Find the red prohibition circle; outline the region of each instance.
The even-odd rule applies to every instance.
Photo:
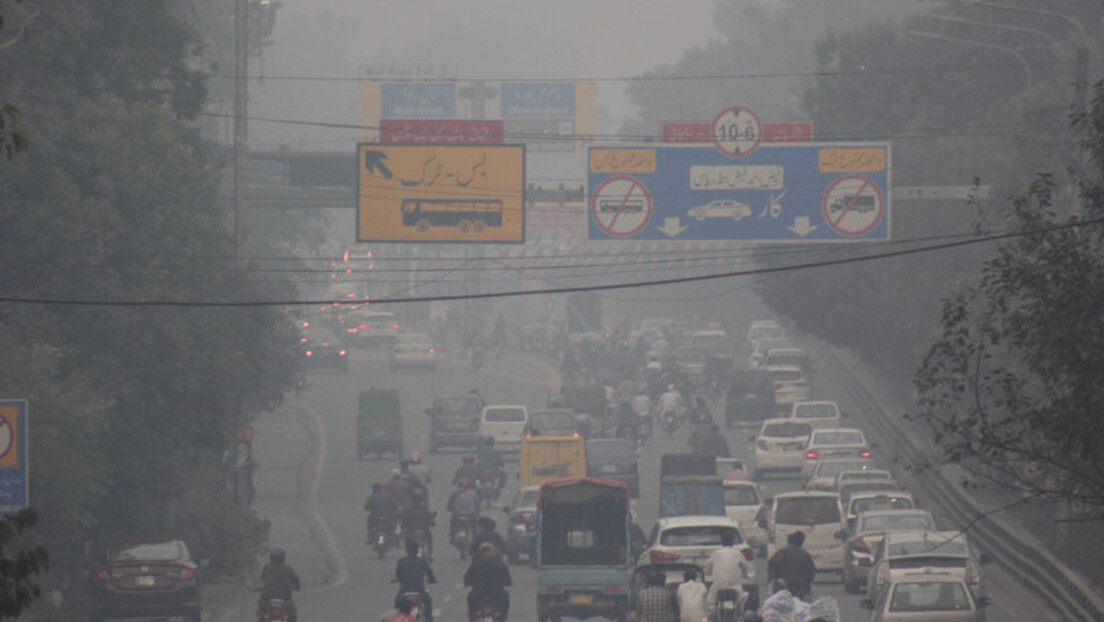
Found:
[[[841,235],[851,237],[856,237],[864,235],[870,232],[882,221],[885,211],[885,202],[883,193],[876,183],[868,177],[861,175],[848,175],[839,178],[832,182],[825,191],[822,200],[822,215],[826,223],[832,230]],[[839,224],[853,206],[855,202],[868,188],[872,188],[877,202],[877,212],[867,227],[854,231],[847,230],[840,228]],[[862,183],[854,193],[851,200],[842,209],[838,217],[832,218],[829,207],[829,198],[833,190],[838,186],[846,181],[858,181]]]
[[[758,117],[754,112],[747,108],[742,106],[733,106],[723,110],[714,118],[711,129],[714,144],[717,149],[727,156],[737,158],[746,157],[755,151],[761,143],[761,139],[762,125]],[[718,138],[716,130],[717,124],[723,116],[731,112],[745,113],[753,119],[757,128],[754,142],[748,150],[743,152],[736,152],[730,151],[721,146],[721,142]]]
[[[650,221],[653,210],[651,195],[644,184],[636,178],[625,175],[619,175],[605,179],[599,184],[592,196],[590,210],[592,218],[598,228],[611,237],[632,237],[644,229]],[[613,227],[621,212],[623,205],[619,208],[612,221],[607,226],[599,217],[599,199],[603,189],[612,183],[617,181],[630,183],[630,191],[623,198],[627,200],[635,188],[639,187],[643,192],[646,203],[646,215],[640,225],[630,231],[622,232],[613,231]]]

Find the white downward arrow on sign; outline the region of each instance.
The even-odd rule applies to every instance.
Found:
[[[680,225],[680,217],[669,217],[664,219],[664,225],[656,228],[670,237],[675,237],[687,228]]]
[[[811,225],[809,217],[796,217],[793,226],[787,226],[787,228],[799,236],[804,237],[819,227],[816,225]]]

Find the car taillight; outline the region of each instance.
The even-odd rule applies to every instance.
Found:
[[[652,551],[649,558],[651,563],[669,563],[677,561],[680,557],[680,555],[662,551]]]
[[[872,454],[869,450],[863,450],[865,451],[860,451],[858,455],[863,458],[870,458]]]
[[[810,451],[805,454],[805,457],[808,459],[814,460],[818,458],[819,454],[815,451]]]
[[[869,546],[862,537],[854,539],[851,543],[850,547],[853,551],[864,554],[870,554]]]
[[[742,552],[747,562],[755,562],[755,556],[754,551],[750,548],[743,548]]]

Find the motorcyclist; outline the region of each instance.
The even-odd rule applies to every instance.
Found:
[[[416,531],[421,531],[425,534],[427,553],[428,558],[432,561],[433,549],[432,528],[435,524],[434,514],[428,508],[427,504],[422,501],[420,492],[415,491],[413,502],[401,515],[403,530],[408,539],[412,539]]]
[[[803,547],[805,539],[805,533],[801,531],[795,531],[787,536],[787,546],[777,551],[768,562],[768,580],[782,579],[793,596],[802,600],[806,600],[810,594],[816,571],[815,563],[810,555]]]
[[[463,478],[473,482],[477,480],[481,474],[479,470],[475,465],[475,457],[471,454],[465,454],[462,458],[462,465],[456,471],[452,483],[455,487]]]
[[[489,436],[484,439],[483,445],[477,456],[480,472],[493,471],[497,480],[496,488],[496,492],[500,492],[506,483],[506,474],[503,469],[505,462],[502,456],[494,447],[495,441],[493,437]]]
[[[295,570],[286,561],[286,553],[284,549],[274,546],[269,553],[269,562],[264,565],[261,572],[261,579],[263,583],[258,603],[258,619],[261,619],[270,600],[279,599],[283,601],[289,622],[297,622],[297,612],[292,599],[292,592],[300,589],[300,580]]]
[[[484,516],[478,519],[479,530],[472,542],[470,549],[470,555],[473,560],[477,557],[479,548],[483,543],[488,542],[494,545],[497,551],[503,555],[508,555],[508,548],[507,544],[500,534],[495,531],[496,527],[496,523],[493,519]]]
[[[747,561],[742,552],[735,548],[735,531],[727,530],[722,532],[720,537],[722,546],[714,550],[707,561],[704,569],[706,577],[712,576],[712,585],[709,590],[707,599],[711,616],[715,612],[717,600],[717,591],[723,589],[732,589],[736,591],[739,601],[743,602],[748,598],[742,586],[748,580],[749,572]]]
[[[478,493],[471,486],[471,480],[465,479],[460,480],[457,487],[450,495],[446,509],[451,513],[450,524],[450,542],[455,544],[455,537],[458,522],[462,517],[473,521],[478,518],[481,504],[481,499]]]
[[[395,578],[399,586],[397,600],[402,598],[404,593],[415,592],[420,594],[427,622],[432,622],[432,600],[425,587],[426,583],[437,583],[436,578],[427,560],[418,556],[418,546],[416,542],[408,540],[406,544],[406,556],[401,558],[397,562],[395,572]]]
[[[377,482],[372,484],[372,492],[366,501],[364,508],[368,513],[367,519],[368,529],[368,544],[372,545],[372,525],[378,521],[383,523],[388,533],[392,533],[399,513],[398,507],[394,500],[385,490],[381,483]]]
[[[427,486],[432,480],[432,472],[427,466],[422,463],[420,452],[414,450],[409,457],[409,472],[413,474],[417,477],[423,488]]]
[[[509,608],[509,596],[505,588],[513,584],[507,565],[500,557],[494,545],[485,541],[478,550],[478,556],[474,559],[464,575],[464,585],[472,588],[467,598],[468,604],[469,618],[473,617],[476,609],[483,598],[492,598],[495,603],[502,620],[506,620]]]

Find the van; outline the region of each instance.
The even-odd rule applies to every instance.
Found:
[[[550,480],[572,477],[582,477],[587,475],[585,440],[577,434],[569,435],[527,435],[522,439],[519,458],[520,466],[519,478],[521,486],[538,486]]]
[[[788,536],[797,531],[804,531],[806,540],[803,547],[812,557],[818,571],[834,570],[839,571],[843,568],[843,544],[847,536],[847,523],[839,497],[833,493],[817,491],[799,491],[777,494],[770,503],[770,511],[767,519],[768,559],[778,550],[786,546]]]
[[[519,453],[523,433],[528,422],[528,412],[526,406],[516,405],[494,405],[484,407],[481,416],[479,428],[480,436],[484,438],[490,437],[494,438],[496,449],[501,453]]]

